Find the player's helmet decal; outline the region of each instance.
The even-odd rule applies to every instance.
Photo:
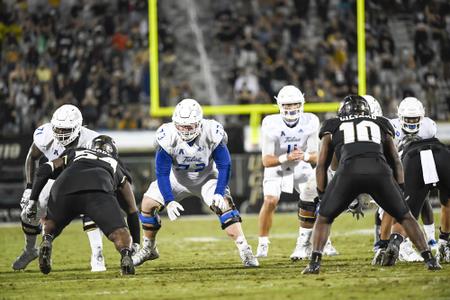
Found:
[[[183,140],[187,142],[194,140],[201,132],[201,128],[203,117],[203,113],[202,109],[200,105],[196,100],[192,99],[184,99],[176,105],[172,118],[172,120],[176,128],[178,133]]]
[[[61,145],[66,146],[72,142],[78,137],[81,130],[83,120],[82,115],[80,111],[76,106],[69,104],[65,104],[58,108],[54,113],[51,120],[51,123],[54,137]]]
[[[119,157],[118,156],[118,149],[116,145],[114,140],[109,136],[105,135],[100,135],[92,140],[90,148],[96,151],[98,151],[109,155],[115,158]]]
[[[424,117],[425,113],[424,108],[421,102],[416,98],[412,97],[408,97],[403,99],[400,104],[398,108],[398,115],[402,129],[407,133],[416,133],[420,130],[420,125]]]
[[[367,116],[371,115],[371,112],[370,107],[367,101],[362,97],[358,95],[349,95],[344,98],[340,108],[339,109],[338,116],[341,117],[353,115],[367,115]]]
[[[289,122],[295,121],[299,119],[300,115],[303,111],[305,101],[303,93],[296,87],[292,85],[288,85],[283,87],[275,98],[279,107],[280,113],[283,118],[284,119]]]

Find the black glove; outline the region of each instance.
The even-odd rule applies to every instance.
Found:
[[[356,218],[358,221],[360,217],[364,217],[363,207],[360,201],[357,200],[359,199],[355,199],[349,206],[347,210],[347,212],[352,213],[353,217],[357,217]]]

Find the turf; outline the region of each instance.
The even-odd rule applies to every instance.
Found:
[[[104,239],[105,254],[108,271],[101,273],[91,273],[89,263],[90,252],[87,238],[81,229],[81,224],[76,222],[69,226],[54,243],[53,254],[53,271],[48,275],[40,274],[36,260],[24,272],[12,272],[11,262],[20,252],[23,242],[20,226],[0,227],[0,299],[29,298],[73,298],[185,299],[401,299],[450,299],[449,281],[450,277],[450,265],[444,265],[444,270],[437,272],[427,271],[422,263],[399,263],[394,267],[375,267],[370,264],[371,259],[373,215],[369,214],[363,220],[355,221],[348,214],[339,217],[333,227],[333,242],[342,255],[324,258],[321,275],[300,275],[307,262],[291,263],[288,258],[294,246],[297,233],[297,222],[295,214],[277,214],[273,226],[269,257],[260,261],[261,267],[257,269],[243,269],[236,248],[233,243],[224,236],[214,218],[197,218],[183,217],[173,223],[163,218],[163,227],[159,235],[158,246],[161,255],[160,259],[148,262],[137,268],[135,276],[123,277],[119,275],[119,257],[110,242]],[[257,216],[244,216],[244,229],[252,246],[256,250],[257,238]]]

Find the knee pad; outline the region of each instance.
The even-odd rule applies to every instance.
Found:
[[[83,229],[83,230],[87,232],[88,231],[93,230],[98,228],[94,221],[92,219],[85,215],[82,215]]]
[[[316,219],[317,211],[317,206],[318,202],[315,201],[313,202],[299,200],[298,205],[299,210],[298,217],[300,221],[311,223],[314,223]],[[303,215],[300,210],[305,211],[312,212],[314,216]]]
[[[42,227],[39,221],[37,225],[26,223],[22,220],[21,223],[23,232],[28,235],[37,235],[41,233],[42,229]]]
[[[220,215],[219,218],[221,224],[221,228],[224,229],[233,224],[242,222],[242,220],[241,218],[238,210],[234,209],[226,212]]]
[[[161,219],[157,212],[153,211],[154,212],[148,213],[152,216],[144,216],[141,211],[140,215],[139,213],[139,218],[142,224],[142,226],[143,230],[150,231],[156,231],[160,229],[161,227]]]

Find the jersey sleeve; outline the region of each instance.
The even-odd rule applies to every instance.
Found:
[[[213,144],[213,149],[214,149],[221,144],[225,144],[226,145],[228,141],[228,137],[222,125],[218,122],[214,120],[208,120],[209,124],[208,125],[208,133],[210,142]]]
[[[51,126],[48,122],[35,130],[33,134],[33,141],[37,148],[42,152],[44,152],[46,148],[51,142],[53,139],[53,134]]]
[[[170,123],[167,123],[162,125],[157,129],[156,134],[156,146],[161,148],[170,155],[172,155],[172,152],[174,141],[173,135],[177,133],[171,128],[170,127]]]
[[[132,178],[131,174],[127,168],[126,167],[122,160],[118,159],[118,163],[119,167],[130,184],[132,184]]]
[[[121,163],[122,162],[118,161],[118,167],[115,173],[115,184],[116,188],[120,187],[128,178],[128,177],[126,174],[125,169]]]
[[[333,119],[329,119],[324,121],[321,128],[320,127],[319,135],[319,139],[320,139],[327,134],[332,134],[335,130],[336,127],[339,120],[340,119],[334,118]]]
[[[426,138],[432,138],[436,136],[437,132],[437,126],[435,122],[431,119],[430,118],[426,118],[427,122],[427,132],[428,134]]]
[[[391,135],[394,139],[395,137],[395,130],[391,123],[387,118],[383,117],[377,117],[378,124],[383,131],[384,132],[387,134]]]
[[[269,155],[274,155],[275,151],[275,147],[276,139],[273,133],[274,132],[271,127],[270,125],[270,121],[267,117],[263,119],[263,120],[261,128],[261,142],[262,156]]]
[[[319,134],[318,136],[320,124],[319,120],[317,116],[313,114],[309,114],[311,115],[310,125],[312,129],[312,131],[309,135],[307,141],[307,147],[306,152],[310,153],[313,152],[317,152],[319,147]]]

